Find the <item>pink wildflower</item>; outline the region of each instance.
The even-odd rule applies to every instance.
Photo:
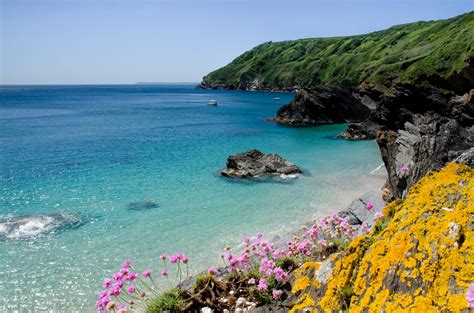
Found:
[[[128,259],[126,260],[125,260],[122,266],[122,268],[126,269],[130,267],[131,263],[132,262]]]
[[[376,220],[381,219],[385,216],[380,212],[376,212],[374,215],[374,219]]]
[[[208,271],[209,274],[212,275],[219,275],[219,271],[215,268],[209,268]]]
[[[127,290],[128,294],[131,294],[135,292],[136,291],[136,287],[133,285],[132,285],[128,287]]]
[[[186,255],[182,254],[180,256],[182,261],[183,261],[184,264],[187,264],[189,261],[189,259]]]
[[[268,283],[266,279],[262,278],[260,278],[257,288],[258,291],[262,292],[267,290],[268,288]]]
[[[117,281],[114,285],[115,288],[121,288],[123,286],[123,282],[121,281]]]
[[[274,269],[274,271],[275,279],[279,282],[286,281],[288,278],[288,274],[279,267],[278,267]]]
[[[466,299],[468,303],[471,308],[474,308],[474,283],[472,284],[471,284],[466,295]]]
[[[250,241],[250,238],[249,237],[245,237],[243,240],[243,242],[245,245],[249,245]]]
[[[110,279],[105,279],[103,283],[103,288],[109,288],[112,284],[112,280]]]
[[[169,275],[169,271],[166,269],[165,269],[161,271],[161,274],[163,277],[167,277]]]
[[[142,276],[144,278],[150,277],[152,272],[152,271],[151,269],[147,269],[143,271]]]
[[[263,237],[263,233],[259,232],[258,231],[256,235],[257,239],[259,239]]]
[[[161,254],[160,255],[160,260],[161,258],[164,262],[167,258],[167,254],[165,253]]]
[[[367,210],[370,211],[374,208],[374,205],[370,202],[368,202],[367,205]]]
[[[177,263],[180,259],[180,254],[176,253],[178,254],[173,254],[170,258],[170,263],[173,264]]]
[[[274,290],[273,289],[272,294],[273,299],[277,300],[278,299],[282,296],[283,292],[282,290]]]
[[[254,278],[252,278],[248,280],[248,284],[250,285],[254,285],[256,282]]]
[[[125,279],[129,281],[132,281],[136,279],[137,278],[137,274],[133,272],[129,273],[127,277]]]

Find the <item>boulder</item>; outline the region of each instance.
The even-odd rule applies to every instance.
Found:
[[[271,175],[289,175],[300,174],[304,172],[299,167],[276,154],[265,154],[256,149],[230,156],[227,160],[226,168],[221,170],[221,175],[228,177],[246,178],[259,177]]]

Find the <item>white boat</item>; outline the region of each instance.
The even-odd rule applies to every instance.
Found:
[[[273,98],[274,101],[278,101],[281,99],[278,97]]]
[[[209,100],[207,103],[208,106],[217,106],[217,100]]]

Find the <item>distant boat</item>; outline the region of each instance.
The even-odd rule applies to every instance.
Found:
[[[217,106],[217,100],[209,100],[207,103],[208,106]]]
[[[278,97],[273,98],[274,101],[278,101],[281,99]]]

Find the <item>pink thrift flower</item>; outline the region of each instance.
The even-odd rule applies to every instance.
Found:
[[[278,299],[282,296],[283,292],[282,290],[274,290],[273,289],[272,294],[273,299],[277,300]]]
[[[474,308],[474,283],[472,284],[471,284],[466,295],[466,299],[468,303],[471,308]]]
[[[126,269],[130,267],[131,263],[132,262],[128,259],[126,260],[125,260],[122,266],[122,268]]]
[[[256,235],[257,239],[259,239],[263,237],[263,233],[259,232],[258,231]]]
[[[250,243],[250,238],[249,237],[245,237],[243,240],[243,242],[245,245],[249,245]]]
[[[109,288],[112,284],[112,280],[110,279],[105,279],[103,283],[103,288]]]
[[[165,269],[161,271],[161,274],[163,277],[167,277],[169,275],[169,271],[166,269]]]
[[[123,286],[123,282],[121,281],[117,281],[114,285],[115,288],[121,288]]]
[[[143,271],[142,276],[144,278],[150,277],[152,272],[152,270],[148,269],[147,269]]]
[[[129,273],[127,277],[125,279],[129,281],[132,281],[136,279],[137,278],[137,274],[133,272]]]
[[[132,286],[129,286],[127,290],[128,294],[131,294],[135,292],[136,291],[136,287],[134,285],[130,285]]]
[[[181,259],[185,265],[186,264],[189,262],[189,259],[186,255],[182,254],[181,255]]]
[[[368,202],[367,205],[367,210],[370,211],[374,208],[374,205],[370,202]]]
[[[164,260],[163,261],[167,259],[167,254],[163,253],[164,254],[160,254],[160,259]]]
[[[262,292],[267,290],[268,288],[268,283],[266,279],[262,278],[260,278],[257,288],[258,291]]]
[[[219,275],[219,271],[215,268],[209,268],[208,271],[209,274],[212,275]]]
[[[248,280],[248,284],[250,285],[254,285],[256,282],[254,278],[252,278]]]
[[[173,254],[170,258],[170,263],[173,264],[177,263],[180,259],[180,255],[178,254]]]
[[[376,220],[381,219],[385,216],[380,212],[376,212],[374,215],[374,219]]]
[[[120,272],[116,272],[118,273],[115,273],[112,277],[113,280],[117,281],[122,279],[123,278],[123,274]]]

